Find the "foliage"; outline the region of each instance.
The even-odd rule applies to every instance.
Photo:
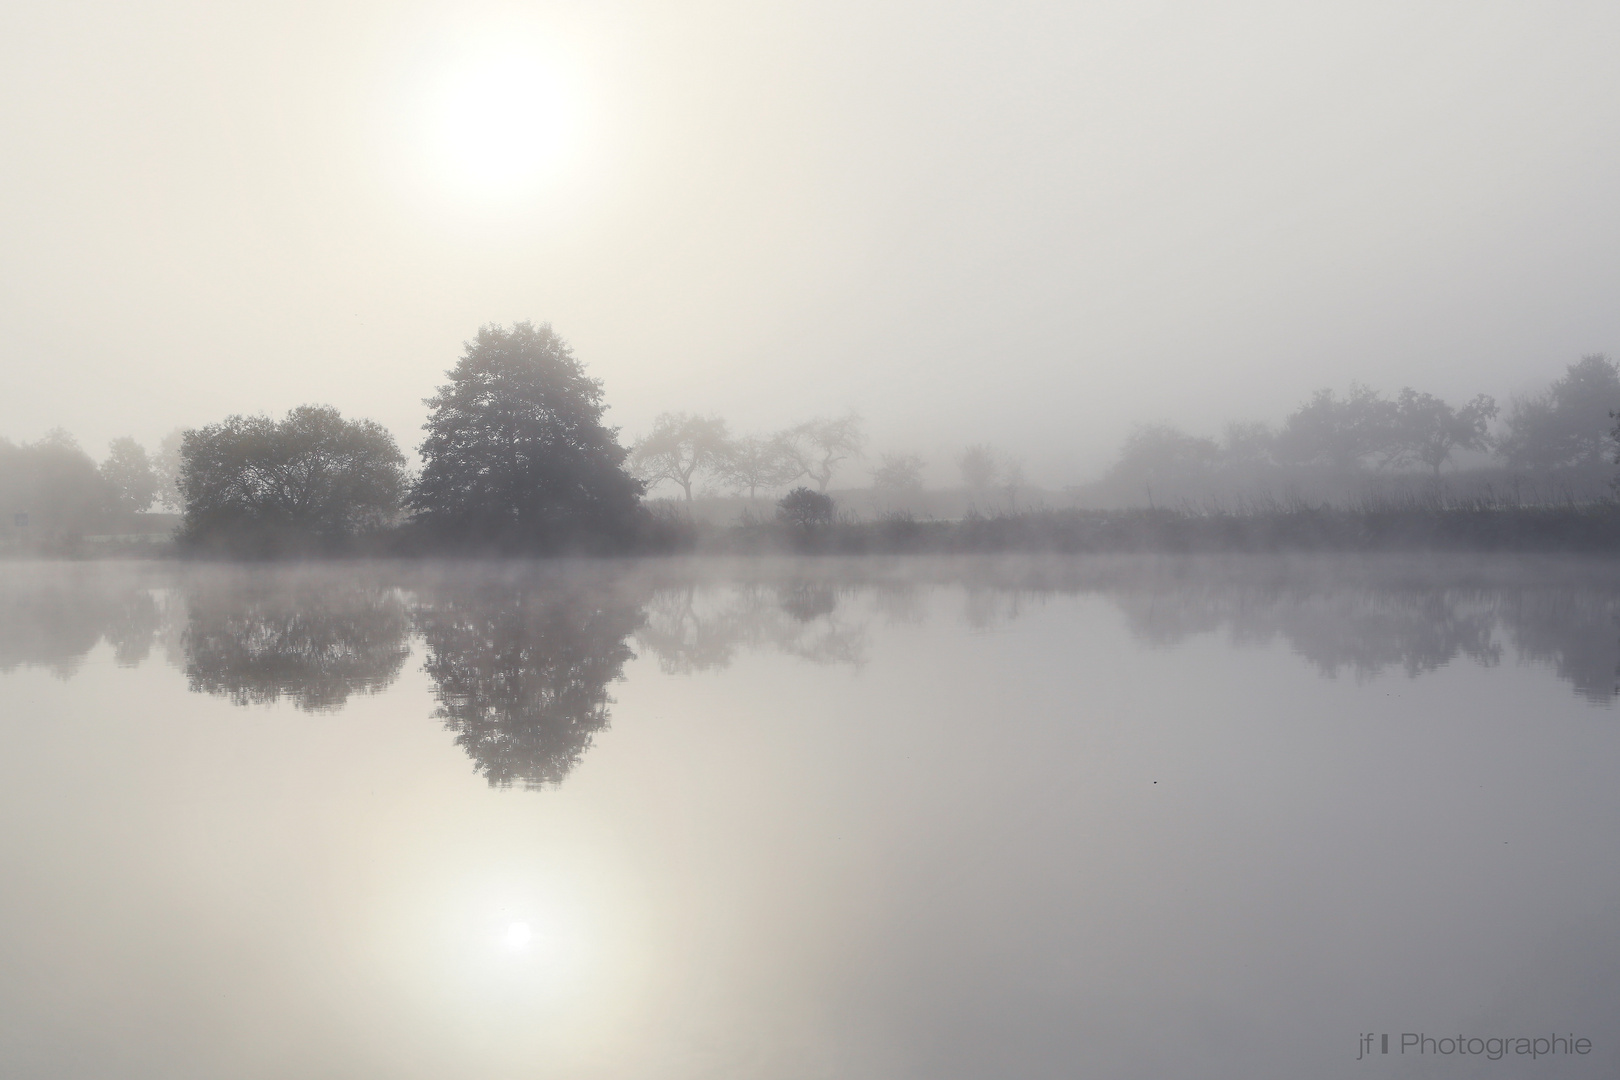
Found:
[[[159,483],[144,448],[131,437],[121,437],[112,441],[108,458],[101,465],[99,471],[112,490],[116,505],[122,513],[131,514],[144,512],[150,507],[157,493]]]
[[[840,418],[811,420],[797,426],[784,433],[783,438],[797,469],[794,476],[807,476],[816,482],[818,491],[825,492],[838,464],[849,458],[861,456],[866,440],[862,419],[852,413]]]
[[[801,471],[784,436],[768,437],[748,436],[729,441],[716,467],[718,473],[735,491],[746,491],[750,500],[754,499],[758,490],[777,488],[801,475]]]
[[[297,537],[335,540],[384,525],[396,512],[405,489],[404,458],[390,434],[374,421],[343,419],[337,409],[325,406],[295,407],[280,423],[263,416],[231,416],[221,423],[187,431],[183,437],[181,481],[186,506],[182,538],[188,545],[215,544],[236,548],[247,543],[261,548]]]
[[[1458,410],[1435,396],[1408,388],[1402,390],[1396,402],[1393,443],[1390,459],[1393,464],[1421,463],[1430,467],[1436,477],[1455,449],[1482,451],[1489,447],[1488,423],[1499,412],[1494,399],[1488,395],[1478,395]]]
[[[958,460],[958,465],[963,479],[964,486],[971,491],[980,492],[988,489],[994,485],[1000,471],[995,453],[988,445],[976,444],[967,448]]]
[[[896,494],[919,493],[923,488],[922,470],[925,466],[923,459],[914,454],[886,454],[881,456],[879,467],[872,472],[873,488],[881,492]]]
[[[814,526],[828,524],[833,520],[834,504],[830,496],[802,486],[790,492],[779,501],[777,511],[779,519],[801,529],[808,529]]]
[[[57,428],[35,443],[19,445],[0,439],[0,536],[6,537],[5,545],[56,551],[73,545],[83,536],[108,526],[115,509],[115,492],[93,462],[67,433]]]
[[[1563,376],[1541,395],[1514,400],[1506,418],[1506,430],[1497,443],[1499,452],[1510,468],[1537,471],[1569,466],[1594,466],[1605,462],[1616,443],[1610,431],[1609,411],[1620,407],[1620,370],[1606,355],[1592,354],[1569,366]]]
[[[184,429],[175,429],[163,437],[159,445],[159,450],[150,463],[157,482],[156,501],[167,510],[178,512],[184,509],[184,497],[179,485],[183,461],[182,452]]]
[[[1211,468],[1220,460],[1220,449],[1212,439],[1191,436],[1169,425],[1138,425],[1127,437],[1119,458],[1110,470],[1109,477],[1112,481],[1138,486],[1149,486],[1172,479],[1197,475]]]
[[[588,377],[566,342],[547,324],[518,323],[509,328],[484,325],[432,399],[421,455],[425,465],[408,501],[420,526],[435,537],[462,546],[500,549],[549,550],[582,544],[620,544],[637,528],[643,484],[622,468],[628,453],[617,441],[617,430],[603,426],[602,383]]]
[[[683,490],[687,502],[691,502],[693,481],[701,473],[721,474],[730,450],[725,423],[722,419],[678,413],[663,413],[655,419],[652,431],[635,445],[630,458],[633,473],[650,487],[664,481],[673,482]]]
[[[1318,390],[1311,400],[1288,417],[1275,442],[1277,455],[1285,462],[1298,465],[1326,465],[1341,470],[1355,469],[1374,456],[1388,456],[1393,450],[1397,406],[1364,384],[1352,383],[1346,396],[1339,399],[1331,389]]]

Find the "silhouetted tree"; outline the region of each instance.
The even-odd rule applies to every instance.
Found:
[[[609,545],[624,542],[638,525],[643,485],[622,468],[628,452],[617,442],[617,430],[603,426],[602,384],[591,377],[550,325],[521,322],[508,329],[495,325],[483,326],[429,404],[422,474],[408,500],[421,526],[441,540],[464,546],[513,549],[549,549],[583,543]]]
[[[746,491],[749,499],[753,501],[759,489],[775,489],[795,479],[801,471],[782,435],[769,438],[746,436],[728,442],[716,467],[720,476],[738,492]]]
[[[965,486],[971,493],[982,493],[988,491],[995,483],[1000,471],[996,454],[992,448],[983,444],[975,444],[967,448],[958,459],[958,466]]]
[[[303,575],[240,577],[194,583],[187,593],[188,619],[182,638],[188,684],[193,691],[225,696],[238,705],[274,703],[284,697],[306,712],[340,709],[353,693],[377,693],[395,681],[408,655],[409,611],[396,589]]]
[[[877,492],[893,495],[915,494],[923,490],[922,471],[926,463],[919,456],[910,454],[883,454],[880,459],[879,467],[872,472],[873,487]]]
[[[1150,489],[1156,484],[1162,488],[1200,481],[1220,460],[1220,449],[1212,439],[1192,436],[1169,425],[1138,425],[1127,437],[1117,460],[1108,473],[1110,482],[1129,488]]]
[[[1609,411],[1620,407],[1620,371],[1605,355],[1592,354],[1569,366],[1563,376],[1541,395],[1513,400],[1505,420],[1506,430],[1498,441],[1498,450],[1508,467],[1535,471],[1574,466],[1597,466],[1606,462],[1615,444],[1610,432]]]
[[[9,537],[9,546],[44,551],[57,551],[72,547],[82,536],[108,526],[115,509],[114,489],[70,435],[57,428],[35,443],[18,446],[0,438],[0,536]]]
[[[1346,471],[1358,467],[1374,456],[1387,457],[1394,449],[1396,405],[1362,384],[1352,383],[1347,395],[1341,399],[1330,389],[1319,390],[1311,400],[1288,417],[1275,441],[1277,455],[1292,464],[1319,464]]]
[[[718,474],[723,472],[730,448],[724,419],[695,416],[684,413],[663,413],[655,419],[652,431],[637,443],[631,452],[631,467],[635,475],[650,486],[668,480],[681,488],[688,503],[692,501],[692,484],[700,473]]]
[[[779,501],[777,511],[778,517],[789,524],[804,529],[829,523],[833,520],[834,504],[831,497],[802,486],[788,493]]]
[[[1430,467],[1436,477],[1455,449],[1483,451],[1489,447],[1488,423],[1498,412],[1495,400],[1488,395],[1478,395],[1458,410],[1436,397],[1405,387],[1396,400],[1392,462],[1396,464],[1419,462]]]
[[[610,718],[608,684],[621,678],[624,663],[634,656],[625,641],[640,623],[640,609],[632,600],[615,593],[502,582],[440,589],[418,611],[417,624],[428,651],[424,668],[433,681],[439,717],[493,788],[520,783],[528,789],[561,782],[581,759]]]
[[[187,431],[183,440],[181,485],[186,501],[182,540],[191,546],[218,545],[263,552],[305,537],[331,542],[383,525],[397,512],[405,488],[404,459],[389,432],[370,420],[345,420],[336,409],[324,406],[304,406],[291,410],[280,423],[263,416],[231,416],[221,423]]]
[[[130,515],[147,511],[157,494],[158,481],[144,448],[131,437],[122,437],[111,441],[109,457],[100,465],[100,474],[111,487],[116,505],[120,512]]]
[[[1222,465],[1234,469],[1254,469],[1274,464],[1274,446],[1276,436],[1266,424],[1258,422],[1233,422],[1226,425],[1221,439],[1220,454]]]
[[[811,420],[784,433],[783,438],[798,469],[794,476],[805,475],[816,482],[818,491],[825,493],[838,464],[849,458],[861,455],[866,439],[861,418],[853,413],[840,418]]]

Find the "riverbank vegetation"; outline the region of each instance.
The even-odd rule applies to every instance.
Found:
[[[808,420],[772,434],[734,435],[721,417],[666,412],[628,446],[605,421],[605,391],[549,324],[482,327],[431,399],[415,471],[388,429],[319,404],[294,408],[282,419],[240,414],[171,435],[152,455],[131,438],[116,439],[99,465],[61,430],[22,446],[0,441],[0,552],[49,555],[150,553],[171,534],[174,553],[221,558],[662,553],[1336,550],[1620,550],[1620,505],[1613,493],[1620,369],[1604,355],[1583,356],[1540,394],[1514,399],[1505,411],[1483,393],[1458,406],[1408,387],[1391,397],[1356,383],[1345,394],[1320,390],[1277,426],[1231,423],[1218,440],[1163,425],[1138,426],[1100,479],[1054,491],[1026,483],[1020,462],[986,444],[967,445],[954,462],[959,484],[929,487],[923,457],[898,451],[869,457],[866,428],[858,415]]]

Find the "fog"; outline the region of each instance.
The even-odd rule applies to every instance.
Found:
[[[418,443],[426,398],[481,323],[550,320],[605,387],[610,421],[635,439],[665,410],[721,413],[740,431],[769,431],[811,416],[860,411],[878,451],[918,452],[945,483],[960,447],[984,441],[1024,461],[1029,480],[1053,487],[1095,478],[1135,422],[1165,422],[1211,436],[1229,419],[1277,422],[1319,386],[1416,387],[1451,401],[1542,387],[1582,353],[1618,350],[1615,175],[1620,15],[1611,5],[1357,4],[1330,10],[1271,4],[632,4],[119,4],[96,0],[0,10],[0,235],[4,241],[0,433],[27,441],[60,424],[94,451],[121,434],[153,446],[172,428],[318,401],[383,423],[407,449]],[[467,80],[518,56],[554,107],[538,136],[529,118],[454,114]]]

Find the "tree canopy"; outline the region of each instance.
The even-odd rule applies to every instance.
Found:
[[[326,406],[295,407],[280,423],[264,416],[231,416],[222,422],[184,433],[180,484],[185,498],[183,538],[189,544],[276,546],[301,538],[335,541],[384,524],[397,512],[406,484],[404,458],[389,432],[371,420],[345,420],[336,409]]]
[[[426,401],[431,410],[421,451],[424,469],[408,500],[422,526],[442,540],[485,549],[549,550],[576,545],[621,542],[633,533],[644,485],[622,468],[628,452],[617,441],[617,429],[605,427],[602,383],[589,377],[564,340],[549,325],[518,322],[509,329],[494,324],[482,327],[435,396]]]
[[[1614,445],[1610,432],[1609,412],[1620,407],[1620,370],[1606,355],[1592,354],[1569,366],[1544,394],[1513,401],[1506,418],[1506,429],[1497,447],[1509,467],[1537,471],[1569,466],[1598,466],[1606,463]]]

